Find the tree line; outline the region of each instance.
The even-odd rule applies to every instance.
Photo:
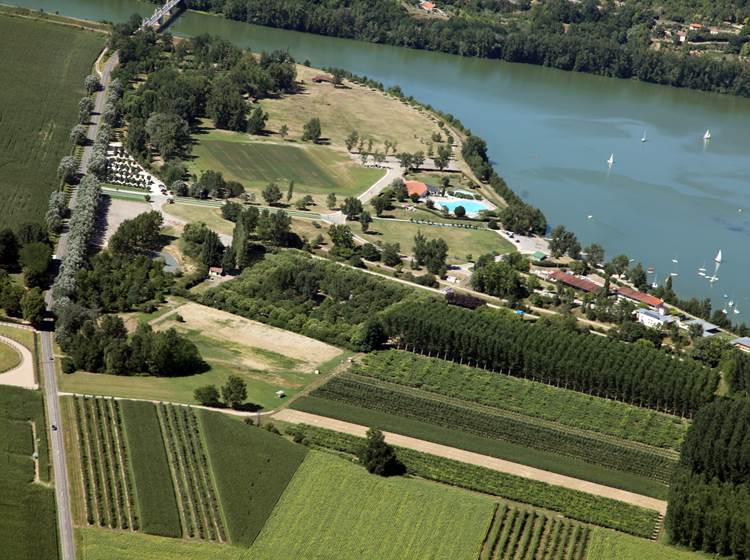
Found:
[[[695,362],[678,360],[653,348],[619,342],[611,339],[584,334],[564,328],[553,322],[528,323],[513,316],[490,310],[472,311],[437,302],[421,301],[394,306],[382,315],[382,322],[386,335],[400,345],[456,361],[467,362],[520,377],[526,377],[602,397],[611,398],[642,406],[689,416],[712,399],[718,383],[718,373]]]
[[[750,400],[719,399],[700,410],[690,428],[683,444],[679,467],[675,472],[670,488],[666,525],[671,541],[694,549],[742,559],[750,558]]]
[[[267,26],[461,55],[527,63],[621,78],[634,78],[648,82],[746,96],[750,96],[750,69],[742,62],[690,56],[682,53],[656,51],[650,48],[651,29],[655,26],[655,13],[646,7],[605,5],[601,10],[595,1],[576,4],[561,0],[541,3],[522,18],[525,25],[506,24],[495,14],[485,11],[465,14],[460,12],[447,19],[411,17],[398,3],[388,0],[280,0],[270,5],[262,0],[188,0],[188,7],[219,12],[227,18]]]

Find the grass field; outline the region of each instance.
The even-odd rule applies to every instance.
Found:
[[[27,329],[4,325],[0,324],[0,335],[10,338],[27,347],[30,351],[34,352],[35,348],[34,339],[35,336],[33,331]]]
[[[681,418],[615,401],[599,398],[533,381],[502,375],[452,362],[396,350],[370,353],[350,369],[355,373],[396,383],[509,411],[516,412],[573,427],[586,429],[653,446],[679,451],[689,424]]]
[[[717,556],[694,552],[670,546],[660,544],[650,541],[603,529],[595,529],[591,537],[587,560],[707,560],[711,558],[721,558]]]
[[[426,142],[433,133],[440,130],[436,124],[429,119],[426,112],[422,112],[380,92],[353,84],[346,88],[335,88],[330,84],[312,84],[312,77],[322,72],[318,70],[297,65],[298,78],[305,81],[302,94],[287,95],[277,99],[265,99],[260,102],[263,109],[269,113],[268,129],[276,133],[284,123],[289,127],[289,140],[300,140],[304,124],[312,117],[318,117],[321,122],[322,135],[329,140],[334,147],[345,149],[344,140],[353,129],[366,138],[372,137],[375,143],[373,149],[383,150],[383,142],[387,139],[398,142],[398,151],[414,152],[418,150],[427,151]]]
[[[248,135],[222,132],[212,132],[195,136],[197,143],[193,150],[194,158],[190,166],[192,172],[199,173],[208,169],[223,172],[225,178],[241,182],[247,190],[256,192],[258,201],[262,200],[260,193],[267,184],[275,181],[285,196],[290,180],[295,181],[293,201],[305,194],[312,195],[319,207],[325,210],[325,197],[332,192],[341,199],[361,193],[383,176],[384,171],[361,166],[340,152],[324,146],[284,144],[247,141]]]
[[[220,208],[213,207],[194,204],[188,204],[174,203],[163,207],[164,212],[188,223],[195,222],[203,222],[211,229],[220,234],[227,235],[232,235],[234,227],[234,223],[222,217]]]
[[[290,398],[319,378],[313,373],[316,368],[324,375],[344,360],[344,354],[337,348],[304,336],[272,327],[225,312],[193,303],[187,303],[177,309],[184,322],[177,321],[174,315],[154,324],[154,330],[174,328],[195,343],[210,369],[206,372],[184,377],[119,376],[79,372],[59,376],[61,390],[83,394],[94,394],[195,404],[193,393],[195,388],[209,384],[224,385],[229,375],[238,375],[248,384],[248,403],[263,408],[276,408],[280,402],[274,393],[282,389]]]
[[[412,255],[415,236],[419,230],[428,239],[443,238],[448,245],[448,264],[465,263],[469,254],[475,259],[480,255],[494,251],[500,254],[515,251],[514,246],[495,232],[480,225],[480,230],[433,226],[383,219],[377,219],[371,224],[368,233],[362,233],[359,227],[355,224],[353,228],[354,233],[371,243],[378,245],[384,243],[399,243],[402,254]]]
[[[182,535],[179,515],[172,478],[155,405],[147,402],[123,401],[121,405],[123,416],[123,424],[135,489],[135,499],[141,528],[144,532],[164,536],[178,537]]]
[[[5,85],[0,90],[0,146],[4,146],[0,153],[0,190],[4,199],[0,220],[5,225],[13,226],[27,220],[41,220],[46,210],[49,196],[59,183],[56,172],[61,157],[70,153],[71,145],[68,138],[71,128],[77,121],[79,99],[84,95],[83,82],[105,41],[105,36],[52,23],[29,20],[0,14],[0,34],[3,38],[3,55],[0,59],[0,71]]]
[[[39,441],[40,468],[48,469],[48,460],[42,396],[38,393],[14,387],[0,386],[0,468],[3,472],[0,481],[0,557],[11,559],[35,558],[50,560],[58,558],[57,527],[54,492],[51,487],[36,483],[34,462],[31,455],[34,447],[30,420],[36,423]]]
[[[383,430],[507,460],[545,470],[662,499],[666,498],[667,490],[666,486],[648,478],[631,473],[619,471],[586,462],[581,458],[576,458],[531,448],[497,439],[491,439],[460,430],[442,426],[384,411],[376,410],[314,396],[305,396],[291,404],[292,408],[357,424],[376,427]]]
[[[280,497],[302,462],[307,452],[306,448],[292,443],[267,431],[246,425],[238,419],[202,410],[198,414],[200,427],[208,454],[210,468],[214,478],[223,510],[230,542],[236,545],[250,546],[262,529]]]
[[[491,499],[420,480],[397,477],[386,478],[370,475],[366,470],[343,459],[312,450],[290,484],[252,549],[254,558],[259,560],[283,558],[389,560],[423,558],[454,560],[476,560],[492,517],[494,505]]]
[[[13,348],[7,344],[0,342],[0,374],[14,368],[21,362],[21,355]]]
[[[212,544],[196,541],[180,540],[137,533],[87,528],[81,528],[76,531],[78,545],[77,550],[79,560],[236,560],[254,560],[254,557],[249,550],[232,546]]]

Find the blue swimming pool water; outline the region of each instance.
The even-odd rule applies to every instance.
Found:
[[[466,200],[456,200],[452,201],[441,201],[436,203],[442,208],[446,208],[452,214],[457,206],[463,206],[467,214],[478,214],[480,211],[489,209],[489,207],[484,201]]]

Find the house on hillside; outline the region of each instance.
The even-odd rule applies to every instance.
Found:
[[[224,271],[221,267],[210,267],[208,271],[209,278],[210,277],[214,277],[214,278],[222,276]]]
[[[639,309],[635,311],[637,321],[647,327],[660,329],[670,324],[677,322],[678,318],[675,316],[666,314],[665,307],[660,307],[658,312],[650,309]]]
[[[750,353],[750,337],[741,337],[739,338],[733,339],[730,343],[733,347],[739,350]]]
[[[420,1],[420,6],[424,11],[428,13],[432,13],[436,8],[434,3],[429,1]]]

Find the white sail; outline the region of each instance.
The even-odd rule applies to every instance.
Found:
[[[705,140],[710,140],[712,136],[711,135],[710,130],[707,130],[704,135],[703,138]]]
[[[644,129],[643,135],[641,141],[641,142],[645,142],[647,141],[646,132]]]
[[[613,165],[614,161],[614,154],[612,153],[607,161],[607,163],[611,166]]]
[[[714,260],[716,262],[714,263],[720,264],[722,261],[722,252],[723,251],[719,250]]]

